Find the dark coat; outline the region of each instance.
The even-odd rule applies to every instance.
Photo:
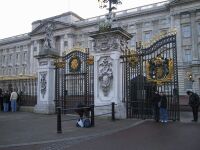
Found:
[[[160,108],[165,108],[166,110],[167,106],[167,99],[166,95],[162,95],[161,97],[161,101]]]
[[[159,94],[157,93],[158,94],[155,93],[152,99],[152,100],[154,107],[159,107],[158,104],[160,102],[160,98],[161,98]]]
[[[4,93],[3,98],[3,103],[9,103],[10,99],[10,95],[8,93]]]
[[[199,96],[195,93],[191,92],[193,93],[189,96],[189,105],[192,107],[198,107],[200,104]]]

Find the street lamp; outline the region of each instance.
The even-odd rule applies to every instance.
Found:
[[[194,82],[193,76],[191,72],[186,72],[187,79],[192,82]]]

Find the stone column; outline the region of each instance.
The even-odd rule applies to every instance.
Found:
[[[192,68],[193,82],[194,80],[193,84],[193,88],[194,92],[200,93],[199,92],[199,80],[200,72],[199,74],[200,66],[199,52],[198,45],[198,32],[196,20],[196,12],[197,14],[196,10],[195,10],[191,12],[191,21],[192,37],[192,52],[193,56],[192,63]]]
[[[55,72],[54,61],[56,57],[57,59],[58,53],[54,51],[56,50],[46,49],[39,53],[39,54],[36,58],[38,59],[38,63],[39,63],[37,75],[38,76],[37,95],[37,104],[34,109],[34,112],[38,113],[49,114],[55,113],[55,106],[54,102],[55,98]]]
[[[193,56],[194,56],[192,61],[194,61],[191,63],[195,64],[199,62],[197,62],[199,58],[198,57],[198,30],[196,24],[196,11],[192,11],[194,12],[191,12],[191,24],[192,38],[192,52]]]
[[[74,36],[75,38],[74,34],[67,34],[68,40],[68,49],[71,49],[74,45]]]
[[[95,106],[106,105],[108,105],[115,101],[116,107],[116,117],[121,118],[126,118],[126,108],[125,103],[122,102],[122,68],[120,62],[120,57],[125,49],[127,48],[127,42],[130,38],[131,40],[131,35],[122,29],[120,28],[114,28],[110,30],[105,32],[100,32],[100,31],[92,33],[91,36],[94,40],[94,78],[95,76],[94,83],[94,100]],[[95,113],[98,114],[107,113],[111,112],[111,105],[106,107],[101,107],[95,108]]]

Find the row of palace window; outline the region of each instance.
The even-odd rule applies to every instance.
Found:
[[[191,30],[191,26],[187,24],[183,25],[182,24],[181,30],[182,38],[190,38],[192,35]],[[184,62],[188,63],[192,61],[192,50],[190,49],[185,49],[183,52],[183,62]],[[148,31],[144,31],[142,36],[142,40],[145,42],[146,42],[150,41],[153,36],[152,34],[152,30]],[[133,36],[131,40],[129,41],[129,45],[130,47],[134,47],[135,49],[136,43],[136,33],[132,33],[132,37]],[[197,24],[197,30],[199,36],[200,34],[200,23]],[[162,30],[160,31],[162,32],[166,32],[167,30],[166,31]]]
[[[185,38],[190,38],[192,36],[191,29],[191,25],[187,24],[183,24],[181,28],[182,37]],[[144,31],[143,34],[142,40],[146,42],[150,41],[153,36],[152,34],[152,30],[148,30],[150,31]],[[133,37],[130,41],[130,46],[135,46],[136,38],[136,33],[132,33]],[[200,23],[197,24],[197,30],[199,36],[200,34]],[[159,32],[167,32],[168,29],[164,29],[166,30],[162,30]]]
[[[23,75],[27,74],[27,67],[25,66],[20,67],[13,68],[13,67],[4,68],[0,68],[0,76],[4,76],[9,75],[7,76],[18,75]]]
[[[23,52],[22,55],[20,53],[12,54],[8,54],[0,56],[0,60],[1,60],[0,62],[1,66],[10,66],[15,65],[26,64],[28,59],[27,56],[28,58],[28,52],[26,51],[27,52]]]

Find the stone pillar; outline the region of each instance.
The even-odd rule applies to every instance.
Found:
[[[106,105],[108,105],[115,101],[116,106],[116,110],[115,108],[117,118],[126,118],[126,107],[125,103],[122,102],[122,68],[120,62],[120,57],[125,49],[127,48],[127,42],[130,38],[131,40],[131,35],[122,29],[120,28],[114,28],[110,30],[105,32],[99,32],[101,31],[91,33],[91,36],[94,40],[94,95],[94,100],[95,106]],[[95,113],[98,114],[107,113],[111,112],[111,105],[106,107],[101,107],[95,108]]]
[[[67,34],[68,40],[68,49],[69,49],[73,48],[74,44],[74,39],[75,35],[73,34]]]
[[[38,76],[37,95],[37,104],[34,109],[34,112],[38,113],[49,114],[55,113],[55,106],[54,102],[55,98],[55,72],[54,61],[56,57],[57,59],[58,54],[53,50],[47,49],[39,53],[39,54],[36,58],[38,59],[38,63],[39,63],[37,75]]]
[[[192,12],[191,13],[191,24],[192,38],[192,50],[193,58],[192,62],[193,61],[192,63],[194,64],[198,63],[199,56],[198,53],[198,43],[197,45],[198,41],[198,31],[196,21],[196,11]]]
[[[199,50],[198,47],[198,32],[196,20],[196,12],[197,14],[196,10],[195,10],[191,12],[191,21],[192,37],[192,54],[193,58],[192,63],[192,68],[193,82],[194,80],[193,85],[193,91],[197,93],[199,93],[199,80],[200,72],[199,74],[200,66]]]

